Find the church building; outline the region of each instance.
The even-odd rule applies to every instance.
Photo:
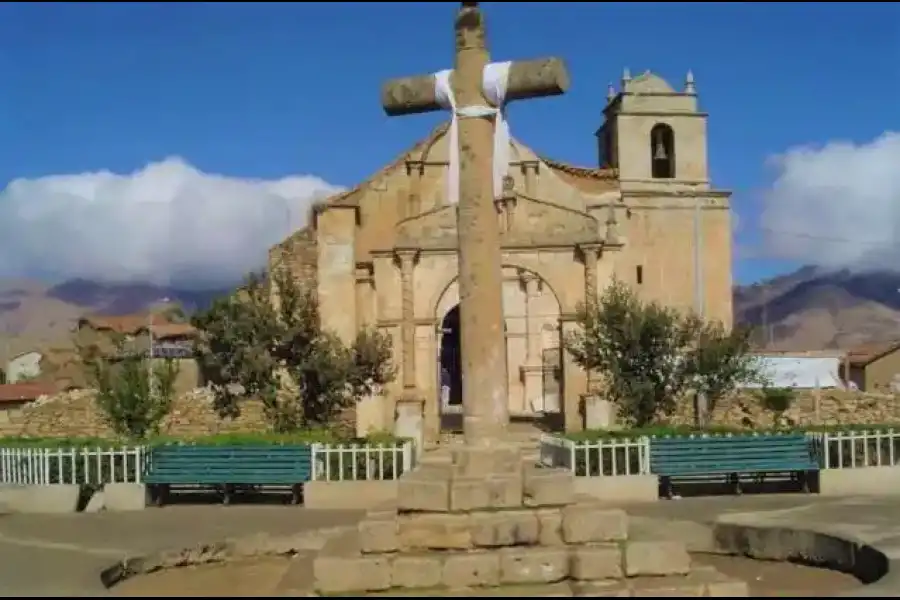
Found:
[[[681,92],[650,72],[633,78],[626,72],[619,91],[610,87],[602,125],[596,131],[597,167],[577,167],[552,160],[512,138],[508,175],[496,200],[502,245],[510,416],[555,419],[568,430],[578,430],[583,422],[581,402],[588,389],[587,376],[562,349],[562,340],[575,325],[576,306],[600,294],[614,278],[629,283],[641,298],[699,312],[707,318],[732,324],[732,299],[730,193],[711,187],[707,157],[707,115],[700,111],[693,77],[689,72]],[[359,327],[372,326],[391,336],[399,375],[380,396],[364,399],[356,408],[357,433],[394,429],[399,398],[421,398],[425,443],[437,440],[444,425],[460,412],[460,375],[456,208],[447,201],[448,131],[446,123],[363,183],[318,204],[309,225],[270,250],[270,267],[287,264],[295,276],[316,283],[323,326],[351,342]]]

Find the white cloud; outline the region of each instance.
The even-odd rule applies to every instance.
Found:
[[[203,173],[179,158],[169,158],[127,175],[99,172],[14,180],[0,194],[0,276],[48,276],[58,278],[82,277],[104,281],[147,281],[152,283],[203,286],[232,281],[263,264],[267,248],[306,224],[311,202],[341,189],[314,176],[292,176],[277,180],[253,180]]]
[[[767,248],[776,256],[823,267],[847,267],[857,269],[900,269],[900,132],[888,132],[870,142],[859,145],[837,141],[818,148],[794,148],[772,159],[777,175],[773,184],[763,198],[763,208],[760,220]]]

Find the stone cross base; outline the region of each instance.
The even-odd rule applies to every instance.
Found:
[[[331,541],[314,561],[314,587],[319,595],[552,597],[593,596],[748,596],[746,583],[732,580],[709,568],[693,568],[686,547],[678,541],[629,541],[627,513],[603,505],[592,499],[579,501],[575,494],[573,476],[568,472],[523,464],[520,450],[514,446],[485,449],[464,447],[433,457],[426,457],[420,467],[400,479],[398,504],[368,512],[355,531]]]

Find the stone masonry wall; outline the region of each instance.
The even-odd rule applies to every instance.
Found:
[[[791,406],[782,416],[778,425],[789,426],[834,425],[857,425],[900,424],[900,396],[835,390],[798,390]],[[731,397],[722,399],[717,403],[711,418],[711,424],[753,429],[774,427],[776,415],[764,407],[759,395],[748,391]],[[674,424],[694,424],[693,402],[689,400],[681,403],[676,414],[670,421]]]
[[[7,423],[0,424],[0,436],[7,437],[18,436],[58,438],[93,437],[112,437],[112,433],[95,403],[92,392],[88,390],[78,390],[39,399]],[[175,399],[171,413],[164,420],[161,427],[161,433],[168,436],[188,438],[232,432],[264,431],[268,429],[261,403],[257,401],[247,401],[242,404],[241,416],[236,419],[220,419],[212,405],[212,395],[207,389],[195,389]]]

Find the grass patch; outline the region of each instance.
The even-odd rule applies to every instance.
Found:
[[[900,424],[847,424],[843,425],[811,426],[789,428],[773,428],[750,430],[743,428],[723,426],[712,426],[703,428],[688,426],[671,426],[661,425],[642,428],[613,430],[596,429],[564,434],[563,438],[578,442],[588,442],[605,439],[615,439],[634,438],[646,436],[653,437],[684,437],[700,435],[755,435],[820,432],[882,431],[895,430],[900,431]]]
[[[120,438],[81,437],[63,438],[31,437],[0,437],[0,448],[92,449],[97,448],[105,449],[139,445],[157,446],[178,444],[223,446],[236,445],[294,445],[314,443],[344,444],[352,446],[394,444],[404,441],[386,433],[378,433],[362,438],[346,437],[329,430],[310,430],[281,434],[266,432],[242,433],[229,433],[189,438],[182,437],[160,436],[142,440],[131,440]]]

